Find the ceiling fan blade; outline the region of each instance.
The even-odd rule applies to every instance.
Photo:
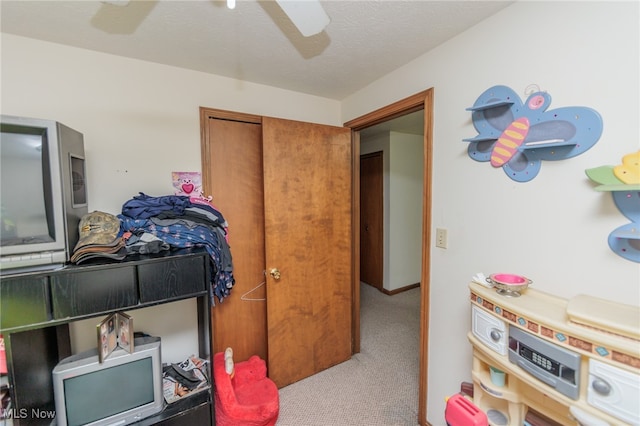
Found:
[[[330,19],[324,10],[319,0],[275,0],[304,37],[308,37],[319,33],[329,24]]]

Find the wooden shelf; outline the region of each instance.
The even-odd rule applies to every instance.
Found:
[[[502,100],[497,100],[499,101],[490,102],[480,105],[466,108],[467,111],[479,111],[496,108],[500,107],[513,105],[514,102],[510,101]]]
[[[498,137],[491,137],[487,136],[483,137],[477,136],[476,137],[463,139],[464,142],[482,142],[497,141]]]

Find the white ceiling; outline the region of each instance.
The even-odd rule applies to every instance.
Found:
[[[467,1],[389,0],[321,1],[331,21],[322,33],[307,38],[303,37],[274,1],[239,0],[234,10],[227,9],[225,0],[133,0],[126,6],[118,6],[94,0],[72,1],[1,0],[0,9],[2,32],[219,75],[333,99],[341,100],[388,73],[402,66],[514,2],[474,0]]]

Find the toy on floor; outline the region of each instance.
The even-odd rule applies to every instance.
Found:
[[[468,399],[460,393],[446,399],[445,418],[448,426],[488,426],[488,420],[487,415]]]
[[[213,370],[215,387],[215,417],[217,426],[275,426],[279,412],[279,394],[275,383],[266,376],[266,362],[256,355],[252,356],[246,361],[235,363],[233,359],[233,351],[230,347],[223,352],[214,354]]]
[[[230,376],[231,379],[233,379],[235,374],[235,365],[233,359],[233,352],[232,348],[229,347],[224,351],[225,369],[226,373]]]

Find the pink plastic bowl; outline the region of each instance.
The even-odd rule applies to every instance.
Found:
[[[500,273],[498,274],[491,274],[487,281],[494,286],[499,294],[508,296],[517,297],[520,295],[520,291],[525,290],[528,286],[532,284],[532,280],[520,275]]]
[[[511,285],[521,285],[530,281],[526,278],[522,276],[513,274],[506,274],[503,273],[499,274],[492,274],[491,279],[495,282],[500,284]]]

